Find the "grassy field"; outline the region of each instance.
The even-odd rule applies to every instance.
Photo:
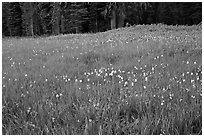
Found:
[[[93,34],[75,34],[38,38],[3,38],[2,43],[2,134],[55,134],[59,135],[64,134],[97,134],[101,135],[106,134],[110,135],[133,134],[161,134],[165,135],[174,134],[202,134],[202,33],[201,26],[168,26],[160,24],[156,25],[143,25],[135,26]]]

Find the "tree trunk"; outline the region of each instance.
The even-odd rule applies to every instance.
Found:
[[[30,2],[30,4],[29,2],[31,10],[30,19],[30,27],[31,31],[30,29],[31,33],[32,38],[34,35],[34,30],[33,23],[34,25],[33,18],[34,13],[34,9],[33,5],[34,7],[33,3]]]
[[[98,32],[98,21],[96,16],[96,32]]]
[[[125,14],[123,13],[121,13],[118,18],[118,26],[117,24],[118,28],[124,27],[125,18],[126,18]]]
[[[79,27],[75,27],[76,33],[77,35],[79,32]]]
[[[60,6],[59,2],[55,2],[53,6],[53,10],[54,10],[52,17],[52,31],[54,35],[58,35],[60,32],[60,25],[59,27],[60,23],[59,25],[60,19]]]
[[[7,22],[6,22],[8,30],[8,33],[10,37],[11,35],[11,29],[8,18],[7,17]]]
[[[117,26],[115,27],[119,28],[124,27],[125,19],[126,18],[125,11],[125,3],[118,3],[118,7],[117,11],[119,12],[116,22],[117,22]]]
[[[116,7],[114,5],[113,8],[111,12],[112,16],[111,14],[111,29],[116,29]]]
[[[65,16],[61,15],[61,33],[64,33],[65,31],[64,21],[64,17]]]
[[[31,36],[33,37],[34,36],[33,25],[33,16],[31,16],[30,19],[30,28]]]
[[[29,3],[24,3],[24,9],[23,7],[24,13],[24,17],[23,15],[25,27],[26,31],[26,35],[29,36],[34,36],[34,6],[32,2],[27,2]]]
[[[58,35],[60,32],[59,22],[59,18],[57,18],[59,17],[55,18],[55,20],[53,24],[52,29],[54,35]]]

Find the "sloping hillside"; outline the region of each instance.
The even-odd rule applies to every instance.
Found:
[[[73,34],[40,38],[6,38],[2,40],[2,116],[3,134],[113,134],[202,134],[202,44],[202,33],[201,26],[168,26],[160,24],[156,25],[145,25],[135,26],[93,34]]]

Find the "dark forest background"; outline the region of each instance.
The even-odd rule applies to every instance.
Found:
[[[40,36],[45,35],[45,36],[62,34],[75,33],[92,33],[106,31],[112,29],[123,27],[128,25],[147,24],[152,24],[161,23],[171,25],[192,25],[196,24],[201,23],[202,19],[202,2],[185,2],[175,3],[147,2],[144,3],[140,2],[2,2],[2,36]]]

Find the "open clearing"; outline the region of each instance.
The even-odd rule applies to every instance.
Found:
[[[3,38],[2,43],[2,134],[110,134],[202,134],[202,31],[200,26],[169,26],[158,24],[160,25],[141,25],[118,29],[96,34],[73,34],[40,38]]]

